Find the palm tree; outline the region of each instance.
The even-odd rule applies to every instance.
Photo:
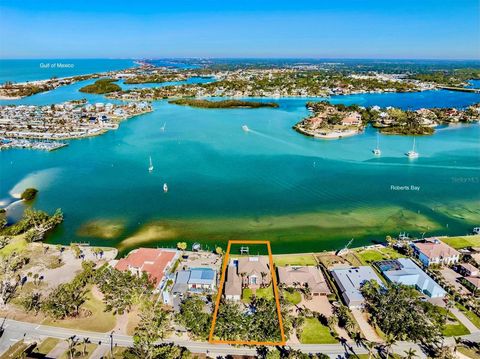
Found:
[[[265,272],[261,272],[262,283],[262,287],[265,283],[265,278],[267,275],[267,273]]]
[[[368,350],[369,354],[369,359],[371,359],[373,352],[374,348],[375,350],[376,343],[372,341],[365,340],[363,344],[366,349]]]
[[[410,347],[408,351],[404,351],[405,355],[405,359],[412,359],[417,356],[416,351],[415,349],[411,348]]]
[[[82,355],[85,356],[86,354],[87,344],[91,343],[89,338],[83,338],[83,342]]]
[[[338,324],[338,317],[334,315],[333,315],[328,318],[328,324],[331,330],[333,331],[335,326]]]
[[[388,359],[390,354],[390,352],[393,346],[396,342],[396,338],[392,334],[388,334],[385,340],[385,344],[384,346],[386,350],[386,359]]]
[[[240,274],[240,275],[242,279],[242,287],[245,287],[246,286],[245,282],[245,278],[246,274],[247,273],[243,272],[241,273]]]
[[[77,340],[75,335],[71,337],[70,336],[67,340],[68,344],[68,350],[69,358],[72,359],[73,359],[77,352],[76,347],[76,346],[78,342],[78,338]]]

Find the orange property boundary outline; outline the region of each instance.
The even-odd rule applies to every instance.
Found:
[[[274,269],[273,258],[270,243],[270,241],[262,241],[252,240],[248,241],[236,240],[229,240],[227,250],[225,255],[218,293],[214,310],[212,324],[208,341],[213,344],[226,344],[249,345],[261,345],[282,346],[286,345],[286,340],[284,332],[283,324],[276,277]],[[281,336],[281,342],[265,342],[251,341],[229,340],[217,340],[213,339],[214,331],[218,313],[221,298],[223,294],[223,289],[226,278],[226,270],[228,266],[230,252],[232,244],[264,244],[267,246],[272,280],[275,300],[276,304]]]

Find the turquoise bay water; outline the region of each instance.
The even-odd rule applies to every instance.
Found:
[[[209,244],[223,244],[229,239],[270,239],[275,252],[302,252],[341,248],[353,236],[355,245],[364,244],[404,230],[417,234],[467,234],[479,220],[480,125],[463,125],[439,128],[434,136],[416,138],[420,159],[409,161],[403,154],[412,147],[412,137],[380,135],[381,158],[374,158],[371,151],[376,144],[376,130],[369,128],[361,135],[340,140],[324,141],[302,136],[290,128],[307,113],[304,103],[310,99],[264,99],[278,102],[280,108],[210,110],[171,105],[164,101],[154,102],[155,111],[123,122],[118,130],[93,138],[69,141],[69,147],[50,153],[26,150],[0,151],[0,198],[6,198],[28,186],[35,186],[40,192],[34,206],[49,211],[62,207],[66,222],[48,239],[54,243],[69,243],[73,241],[88,241],[95,244],[118,245],[122,250],[141,245],[172,246],[179,240]],[[406,108],[464,106],[480,101],[480,95],[445,91],[431,91],[420,93],[337,96],[330,100],[335,103],[390,106]],[[9,103],[47,104],[85,97],[91,102],[106,101],[102,96],[81,94],[77,89],[85,84],[76,84]],[[84,235],[80,229],[96,220],[107,220],[123,224],[124,230],[118,237],[106,239],[97,234]],[[419,186],[420,190],[392,190],[391,186]],[[150,155],[156,168],[151,174],[147,169]],[[247,133],[241,130],[244,123],[252,130]],[[164,193],[162,187],[166,181],[170,192]],[[166,122],[166,131],[160,130]]]

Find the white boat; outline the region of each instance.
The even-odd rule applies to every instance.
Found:
[[[149,160],[149,166],[148,168],[149,172],[152,172],[154,168],[151,157],[150,155]]]
[[[379,135],[377,131],[377,144],[376,148],[371,151],[375,154],[373,155],[379,156],[381,155],[381,151],[379,147]]]
[[[251,131],[250,130],[247,125],[242,125],[242,127],[243,131],[247,132]]]
[[[164,132],[166,127],[166,121],[162,127],[161,126],[161,131]]]
[[[417,158],[419,157],[419,153],[415,151],[415,137],[414,137],[412,150],[409,151],[405,154],[410,158]]]
[[[164,183],[163,188],[163,189],[165,193],[168,192],[168,187],[167,183]]]

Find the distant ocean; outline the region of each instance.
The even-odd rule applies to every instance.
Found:
[[[133,59],[30,59],[28,60],[0,60],[0,84],[7,81],[20,82],[47,79],[54,77],[64,77],[102,72],[108,71],[119,70],[136,66]]]

